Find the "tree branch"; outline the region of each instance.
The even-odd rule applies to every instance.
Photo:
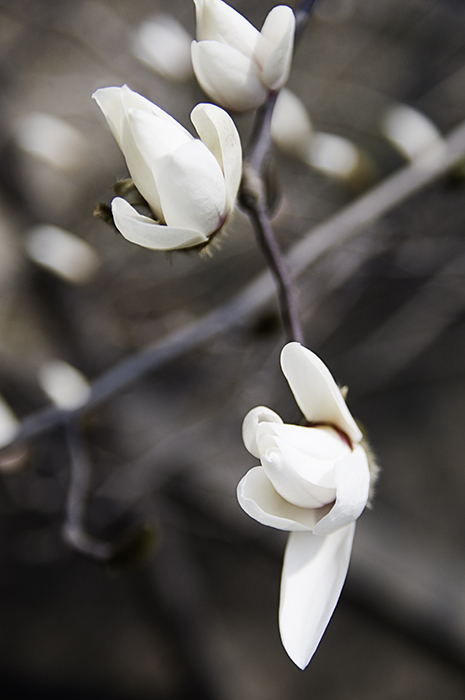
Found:
[[[407,165],[334,215],[309,231],[305,237],[291,248],[286,258],[293,276],[297,276],[331,252],[347,243],[384,215],[421,190],[434,182],[446,173],[465,156],[465,122],[462,122],[445,140],[445,149],[442,158],[427,168],[417,162]],[[84,415],[145,375],[209,341],[228,329],[241,326],[273,298],[274,290],[268,271],[258,276],[227,303],[145,349],[127,358],[105,372],[93,382],[90,398],[81,408],[74,412],[75,416]],[[16,437],[5,449],[40,435],[67,421],[71,413],[50,406],[24,419]]]
[[[263,177],[263,168],[271,147],[271,120],[278,93],[272,93],[264,104],[257,111],[249,146],[249,151],[244,162],[243,175],[239,197],[240,203],[249,216],[255,232],[256,238],[277,286],[280,311],[284,329],[288,340],[303,341],[303,334],[299,318],[296,297],[296,290],[286,262],[274,235],[267,212],[267,195]]]

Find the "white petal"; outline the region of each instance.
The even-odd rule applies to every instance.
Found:
[[[202,41],[200,42],[193,42],[191,50],[194,70],[198,81],[204,91],[221,106],[227,109],[240,112],[254,109],[263,104],[267,96],[267,91],[260,80],[258,67],[252,60],[245,56],[236,49],[216,41]]]
[[[121,91],[121,87],[108,87],[98,89],[92,94],[92,98],[96,101],[98,105],[105,117],[112,133],[120,148],[122,150],[121,137],[122,126],[121,117],[121,99],[120,95]]]
[[[187,136],[190,136],[189,132],[170,115],[152,102],[130,89],[127,85],[123,85],[121,89],[121,98],[124,110],[126,113],[130,110],[141,110],[154,115],[166,122],[171,124],[180,130],[184,131]]]
[[[355,442],[360,442],[362,434],[355,422],[342,396],[341,392],[325,364],[314,353],[295,342],[291,342],[284,347],[281,354],[281,363],[282,369],[298,404],[306,418],[310,422],[324,422],[333,424],[341,429]]]
[[[116,227],[128,241],[150,249],[159,250],[170,250],[190,247],[207,242],[207,238],[202,234],[196,231],[184,228],[167,226],[157,224],[151,219],[138,213],[127,201],[121,198],[115,198],[112,202],[112,211]]]
[[[304,532],[295,532],[290,535],[286,549],[282,573],[279,618],[280,631],[283,644],[290,657],[299,668],[304,669],[311,659],[329,622],[340,595],[347,573],[355,528],[353,524],[323,538]]]
[[[148,113],[156,115],[165,121],[170,122],[182,128],[173,118],[156,105],[137,93],[131,90],[126,84],[120,87],[113,87],[101,88],[95,91],[92,96],[95,100],[106,118],[110,128],[120,148],[124,151],[122,144],[122,133],[124,122],[130,109],[135,109],[145,111]]]
[[[257,433],[257,429],[260,423],[264,422],[282,424],[282,420],[279,415],[270,409],[262,406],[259,406],[248,412],[244,419],[242,427],[242,436],[245,447],[255,457],[260,458],[260,452],[256,441]]]
[[[223,109],[211,104],[198,104],[191,113],[191,119],[201,139],[213,154],[217,160],[224,174],[228,209],[231,210],[234,205],[242,175],[242,149],[239,135],[233,120]]]
[[[336,464],[334,470],[336,485],[336,502],[331,510],[318,524],[314,530],[315,535],[323,536],[333,532],[358,518],[365,507],[369,496],[370,476],[367,457],[364,449],[359,444],[351,454]]]
[[[282,87],[288,79],[291,65],[293,49],[295,28],[295,16],[290,7],[281,5],[274,8],[267,17],[261,31],[263,38],[274,47],[269,54],[265,43],[265,54],[262,66],[262,80],[266,86],[272,90],[276,90]],[[261,55],[258,49],[257,56]]]
[[[165,220],[168,225],[185,228],[190,228],[206,235],[213,233],[224,223],[226,208],[226,192],[223,174],[217,161],[209,149],[199,140],[194,139],[180,147],[173,153],[160,158],[154,165],[156,172],[156,181]]]
[[[136,144],[148,163],[168,153],[173,152],[182,145],[193,140],[192,135],[181,125],[173,119],[167,120],[163,119],[157,114],[153,114],[146,111],[131,108],[128,112],[128,117],[133,131]]]
[[[320,480],[327,483],[332,481],[333,462],[315,459],[272,436],[263,432],[267,429],[267,424],[262,424],[258,432],[257,443],[261,453],[261,462],[268,477],[276,490],[284,499],[301,508],[319,508],[334,501],[336,494],[335,487],[319,485]]]
[[[221,0],[194,0],[196,8],[197,30],[197,41],[210,40],[217,41],[230,46],[238,50],[251,58],[254,53],[260,35],[257,29],[238,12]]]
[[[166,154],[174,152],[178,147],[195,139],[179,123],[172,119],[168,120],[147,111],[129,109],[126,122],[128,126],[123,129],[123,148],[129,170],[137,188],[160,219],[166,220],[160,200],[159,189],[156,181],[155,170],[156,161]]]
[[[274,441],[288,458],[292,458],[293,450],[307,456],[312,460],[322,464],[321,468],[322,474],[327,468],[324,463],[334,464],[353,452],[345,440],[341,438],[338,432],[330,427],[310,427],[284,424],[269,426],[269,432],[276,437]],[[308,469],[302,470],[302,476],[308,476]],[[257,434],[257,441],[260,445],[260,436]],[[330,486],[334,486],[333,479]]]
[[[319,519],[328,512],[328,507],[317,509],[303,509],[291,504],[280,496],[273,487],[262,467],[256,467],[248,471],[239,483],[237,489],[237,496],[239,504],[248,515],[262,524],[281,530],[292,531],[312,531]]]

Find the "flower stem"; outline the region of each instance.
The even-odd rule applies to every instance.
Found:
[[[242,206],[247,212],[254,228],[257,241],[263,253],[277,286],[281,318],[285,332],[289,340],[303,341],[303,334],[299,318],[296,297],[296,290],[286,262],[274,235],[267,212],[267,202],[266,191],[262,176],[264,164],[269,153],[271,145],[271,122],[272,114],[277,98],[277,93],[272,93],[266,102],[257,112],[249,146],[249,151],[244,161],[243,176],[240,193],[240,201]]]

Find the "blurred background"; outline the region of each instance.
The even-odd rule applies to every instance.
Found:
[[[277,363],[283,339],[274,302],[240,325],[144,377],[86,416],[82,426],[94,471],[86,527],[96,537],[110,542],[143,527],[145,562],[106,567],[71,549],[61,538],[71,459],[60,427],[0,457],[0,696],[6,700],[46,698],[281,700],[308,698],[331,700],[460,700],[465,694],[465,391],[465,162],[386,213],[298,279],[307,345],[322,357],[340,384],[349,386],[348,405],[366,429],[383,470],[373,508],[360,518],[346,588],[316,655],[304,673],[293,666],[280,645],[277,623],[280,572],[285,535],[251,521],[236,505],[235,485],[255,460],[242,448],[241,420],[253,405],[267,404],[291,423],[299,420],[298,410]],[[0,443],[7,444],[22,419],[62,398],[65,385],[86,392],[86,384],[121,360],[227,302],[265,268],[246,217],[239,212],[213,256],[156,253],[132,245],[91,213],[98,202],[110,202],[114,180],[127,175],[123,158],[90,94],[99,87],[128,83],[189,127],[189,110],[205,98],[191,76],[187,47],[195,31],[193,3],[185,0],[0,0]],[[317,225],[429,149],[435,159],[449,131],[465,121],[465,6],[455,0],[319,0],[297,50],[289,86],[310,113],[306,146],[277,155],[279,194],[274,227],[284,250],[291,247]],[[236,0],[230,3],[260,27],[272,2]],[[245,143],[251,128],[250,115],[236,120]]]

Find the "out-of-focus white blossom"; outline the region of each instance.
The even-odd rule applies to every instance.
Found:
[[[240,112],[254,109],[263,104],[269,93],[280,89],[286,83],[291,67],[295,27],[295,17],[290,7],[283,5],[275,6],[267,16],[260,32],[239,13],[221,0],[194,0],[196,7],[197,29],[197,42],[192,43],[192,60],[196,76],[203,90],[216,102],[227,109]]]
[[[192,38],[189,34],[174,17],[164,14],[159,14],[142,22],[133,38],[133,52],[136,57],[166,79],[176,81],[184,81],[192,77],[191,46]]]
[[[86,377],[76,368],[61,360],[55,359],[45,363],[39,368],[38,375],[38,380],[42,389],[57,407],[67,410],[74,410],[85,404],[89,397],[91,392],[90,384]]]
[[[279,94],[273,111],[271,125],[271,133],[274,143],[282,152],[291,157],[295,157],[304,162],[308,161],[313,135],[313,129],[310,116],[301,99],[291,91],[285,88]]]
[[[85,241],[71,233],[53,225],[46,224],[36,226],[29,230],[25,238],[25,248],[30,258],[38,264],[46,268],[65,280],[74,284],[84,284],[91,278],[98,268],[99,260],[97,253],[94,248]]]
[[[153,218],[141,214],[123,198],[118,197],[112,200],[112,213],[116,227],[127,240],[145,247],[158,250],[170,250],[191,247],[204,244],[225,225],[233,209],[242,173],[242,152],[238,132],[230,116],[219,107],[209,104],[198,104],[191,113],[191,119],[200,137],[196,139],[174,119],[161,109],[140,95],[123,86],[103,88],[96,91],[93,96],[106,118],[110,128],[125,157],[128,168],[135,185],[150,207]]]
[[[333,178],[340,178],[348,180],[359,176],[363,166],[367,164],[360,150],[348,139],[335,134],[314,131],[308,111],[300,98],[288,89],[283,89],[278,96],[272,117],[271,126],[271,135],[276,146],[288,156],[293,157]]]
[[[19,146],[27,152],[59,170],[70,171],[78,169],[84,165],[89,153],[88,143],[82,133],[73,126],[57,116],[39,112],[32,112],[20,118],[15,134],[15,138]]]
[[[19,428],[19,421],[11,408],[0,394],[0,448],[2,448],[13,440]]]
[[[445,154],[445,145],[442,135],[432,120],[420,111],[405,104],[391,106],[384,114],[381,123],[381,130],[406,159],[425,167],[435,167]]]
[[[248,413],[243,423],[243,438],[246,448],[261,461],[261,466],[251,469],[238,485],[237,494],[240,505],[251,517],[266,525],[291,532],[286,549],[282,575],[279,620],[282,642],[291,659],[302,669],[308,664],[316,649],[335,608],[347,573],[356,520],[364,509],[369,495],[370,475],[367,455],[361,444],[362,434],[350,413],[341,392],[324,363],[313,353],[295,341],[284,347],[281,356],[282,369],[307,422],[306,426],[285,424],[276,413],[265,407],[257,407]]]
[[[358,148],[348,139],[335,134],[320,132],[316,132],[312,141],[308,161],[310,165],[328,175],[335,177],[348,177],[357,170],[360,162],[360,153]]]

